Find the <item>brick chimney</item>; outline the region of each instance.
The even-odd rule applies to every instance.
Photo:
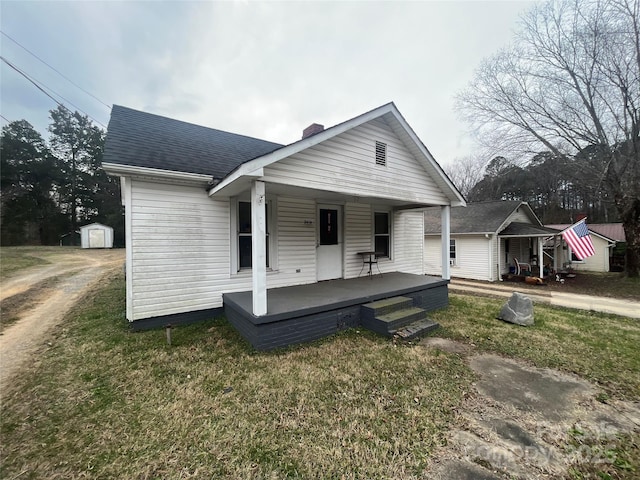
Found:
[[[309,126],[303,130],[303,132],[302,139],[306,138],[321,132],[324,130],[324,126],[320,124],[314,123]]]

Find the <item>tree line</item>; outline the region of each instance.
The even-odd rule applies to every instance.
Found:
[[[124,221],[118,180],[108,176],[101,167],[105,136],[105,132],[94,124],[88,117],[60,106],[50,112],[49,138],[47,142],[27,120],[13,121],[3,127],[0,139],[0,203],[1,211],[0,240],[3,245],[59,245],[62,238],[75,238],[79,227],[88,223],[99,222],[114,228],[114,246],[124,246]]]
[[[543,224],[573,223],[581,216],[587,215],[590,223],[601,223],[620,222],[620,217],[610,193],[581,167],[584,160],[581,155],[576,158],[560,157],[551,152],[542,152],[533,156],[523,167],[501,156],[494,157],[486,166],[483,176],[467,189],[466,195],[467,201],[476,202],[494,200],[518,200],[528,202]]]

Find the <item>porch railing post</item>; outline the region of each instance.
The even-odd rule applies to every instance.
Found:
[[[266,213],[265,182],[254,180],[251,189],[252,253],[252,299],[253,315],[260,316],[267,314],[266,262]]]

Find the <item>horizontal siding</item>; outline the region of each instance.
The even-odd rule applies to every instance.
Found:
[[[424,243],[424,270],[426,275],[440,276],[442,275],[441,254],[441,238],[438,236],[425,236]]]
[[[285,184],[366,197],[398,199],[403,201],[439,205],[448,204],[448,200],[434,181],[387,125],[383,120],[376,120],[355,128],[265,168],[263,179],[267,182]],[[375,164],[375,140],[387,143],[387,166],[379,166]]]
[[[461,278],[488,281],[492,280],[490,264],[491,256],[492,240],[479,235],[459,236],[451,235],[451,239],[456,239],[456,265],[450,267],[450,272],[451,276]],[[442,275],[441,237],[437,236],[426,236],[424,241],[425,259],[425,273],[432,275]]]
[[[279,197],[277,204],[278,271],[277,275],[268,276],[267,283],[269,288],[316,282],[316,205],[313,200]],[[309,220],[313,223],[304,223]]]
[[[603,272],[609,272],[609,253],[608,242],[599,237],[591,234],[591,238],[594,246],[595,255],[587,258],[580,262],[576,262],[572,263],[572,267],[576,270],[584,271]]]
[[[401,211],[395,213],[393,217],[393,240],[392,238],[394,252],[393,261],[388,264],[383,262],[380,264],[384,271],[396,271],[405,273],[424,274],[424,263],[423,254],[424,244],[423,240],[424,236],[424,216],[422,212],[416,211]]]
[[[345,205],[344,212],[345,270],[345,278],[350,278],[357,277],[363,269],[363,258],[357,252],[370,251],[373,249],[372,218],[372,205],[355,203],[349,203]]]
[[[132,320],[223,306],[219,285],[229,283],[229,237],[228,233],[229,217],[228,202],[210,199],[203,189],[180,186],[169,186],[133,180],[131,197],[132,239]]]

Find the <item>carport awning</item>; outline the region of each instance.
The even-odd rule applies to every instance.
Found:
[[[548,237],[561,234],[562,231],[546,227],[528,223],[512,222],[506,228],[499,232],[499,237]]]

